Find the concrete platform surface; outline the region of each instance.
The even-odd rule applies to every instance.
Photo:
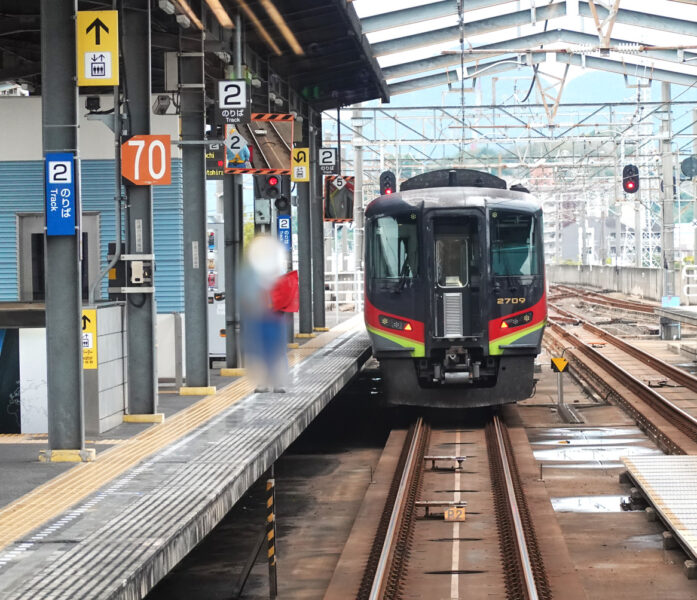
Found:
[[[355,318],[305,344],[291,361],[291,383],[286,394],[255,393],[246,378],[238,379],[213,396],[206,397],[159,425],[154,425],[98,456],[94,463],[82,463],[57,476],[0,510],[0,599],[83,598],[141,598],[214,527],[244,493],[263,474],[344,385],[356,374],[371,352],[360,318]],[[0,462],[0,481],[4,466]]]
[[[693,559],[697,557],[697,456],[687,455],[667,455],[624,458],[622,460],[628,470],[630,477],[641,489],[649,501],[681,543],[684,549]]]

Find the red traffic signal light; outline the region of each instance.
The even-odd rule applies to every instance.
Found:
[[[394,173],[390,171],[385,171],[380,174],[379,180],[380,186],[380,191],[381,195],[391,194],[396,191],[396,177]]]
[[[623,169],[622,181],[624,193],[634,193],[638,191],[639,187],[639,169],[634,165],[625,165]]]
[[[267,178],[267,184],[273,186],[279,185],[278,184],[278,177],[272,175]]]

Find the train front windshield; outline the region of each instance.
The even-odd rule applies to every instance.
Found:
[[[369,230],[370,271],[374,279],[410,280],[417,276],[418,270],[418,248],[417,221],[410,216],[400,217],[383,216],[374,220]]]
[[[490,215],[491,257],[493,274],[499,276],[526,276],[537,275],[541,274],[540,253],[540,224],[534,215],[503,210],[493,210]]]

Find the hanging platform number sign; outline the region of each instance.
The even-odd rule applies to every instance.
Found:
[[[135,135],[121,145],[122,176],[136,185],[169,185],[171,181],[171,150],[170,135]]]
[[[328,175],[334,174],[338,174],[337,163],[337,148],[320,148],[319,153],[318,162],[321,172]]]
[[[243,80],[222,80],[218,82],[218,95],[217,112],[218,122],[224,124],[234,124],[250,121],[250,112],[247,103],[247,83]]]
[[[310,182],[309,171],[309,148],[294,148],[292,152],[291,179],[294,182]]]

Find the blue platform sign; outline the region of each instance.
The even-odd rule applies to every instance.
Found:
[[[48,236],[75,235],[76,215],[76,208],[74,166],[74,155],[70,153],[47,153],[45,158],[46,220],[46,232]]]
[[[292,247],[291,228],[291,219],[290,215],[278,215],[277,220],[277,237],[284,245],[287,251],[290,252]]]

